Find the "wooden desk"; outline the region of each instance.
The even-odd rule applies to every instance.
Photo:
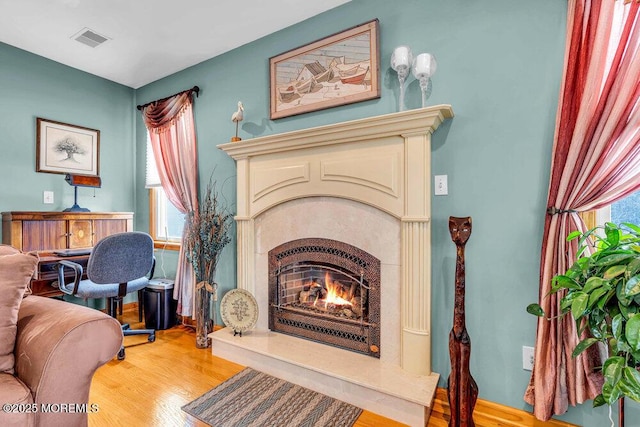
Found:
[[[31,281],[31,288],[34,295],[49,297],[64,295],[58,288],[58,271],[57,264],[59,260],[69,260],[81,264],[85,270],[90,255],[85,255],[65,257],[57,256],[50,251],[39,251],[38,254],[40,259],[33,277]],[[65,279],[72,280],[74,276],[72,269],[68,269],[65,273]]]

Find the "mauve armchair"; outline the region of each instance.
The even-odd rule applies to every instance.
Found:
[[[123,339],[121,327],[117,320],[100,311],[68,302],[31,295],[24,298],[19,307],[15,348],[15,374],[0,373],[0,401],[16,411],[0,411],[0,425],[7,427],[44,426],[86,426],[88,422],[88,412],[98,410],[101,402],[89,402],[89,393],[93,375],[98,368],[114,358],[120,349]],[[30,412],[24,408],[32,408]]]

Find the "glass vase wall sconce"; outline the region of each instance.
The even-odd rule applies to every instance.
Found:
[[[434,55],[427,53],[421,53],[413,60],[412,69],[414,77],[419,81],[422,94],[422,107],[426,107],[426,100],[429,96],[431,91],[431,82],[430,78],[435,72],[437,68],[437,64]]]
[[[430,77],[435,73],[437,65],[435,58],[432,54],[426,53],[422,53],[414,58],[410,48],[403,45],[396,48],[391,57],[391,67],[397,73],[400,85],[399,102],[399,111],[404,111],[405,83],[411,69],[413,69],[413,75],[420,83],[422,94],[422,107],[426,107],[426,100],[430,93]]]

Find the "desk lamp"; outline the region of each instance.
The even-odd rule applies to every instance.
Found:
[[[74,205],[71,207],[63,210],[63,212],[89,212],[89,209],[80,207],[77,203],[77,192],[79,186],[86,187],[101,187],[101,178],[98,176],[93,176],[70,174],[66,174],[65,181],[70,185],[74,186]]]

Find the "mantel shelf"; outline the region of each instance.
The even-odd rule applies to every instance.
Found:
[[[435,106],[382,115],[361,119],[271,135],[218,145],[217,147],[236,159],[254,156],[329,145],[342,144],[347,142],[363,140],[370,136],[380,138],[392,135],[431,132],[436,130],[443,121],[454,116],[451,105],[444,104]]]

